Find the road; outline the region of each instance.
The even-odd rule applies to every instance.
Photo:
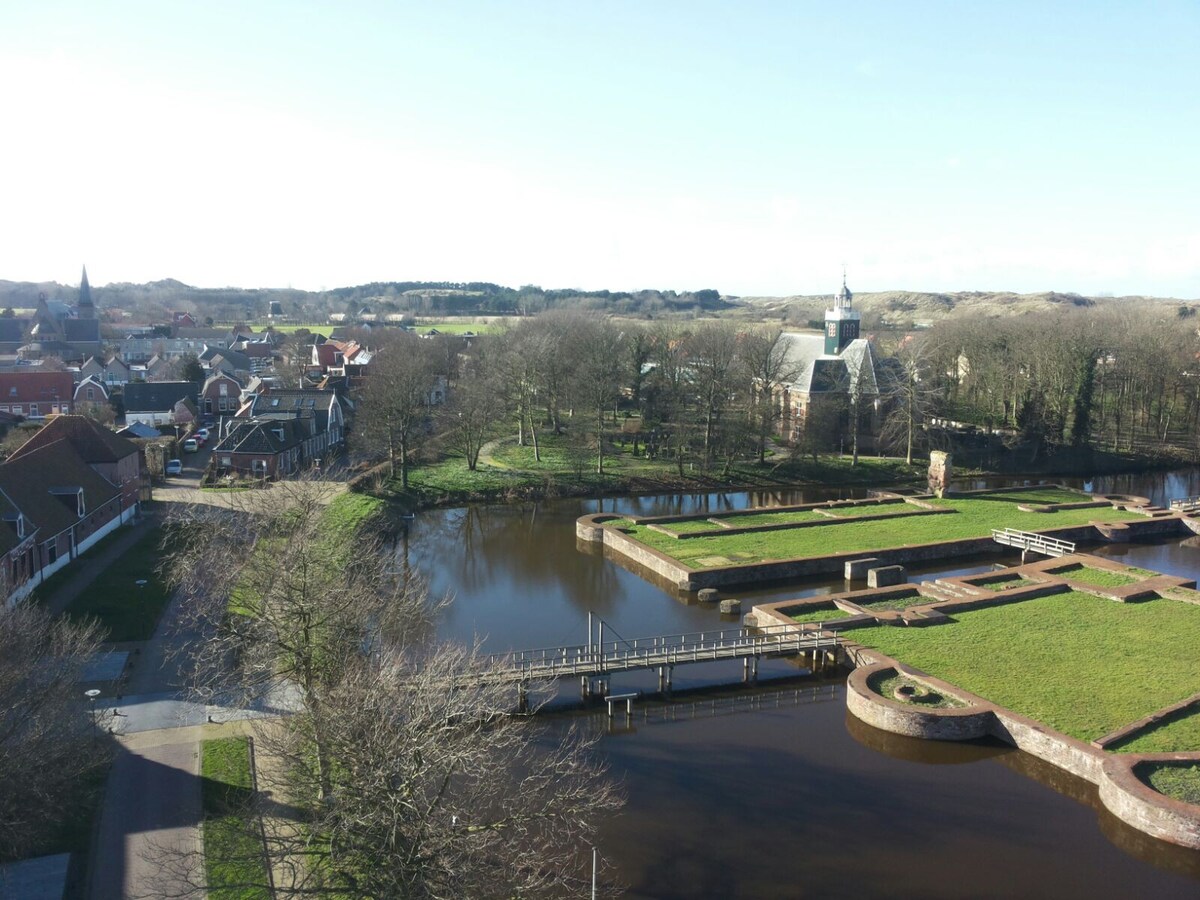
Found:
[[[198,827],[201,813],[198,736],[189,729],[173,731],[164,737],[174,741],[141,748],[121,747],[111,770],[91,867],[90,897],[94,900],[129,900],[133,898],[185,897],[191,895],[189,874],[200,861],[201,844]]]

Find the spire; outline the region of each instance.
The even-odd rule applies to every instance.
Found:
[[[85,265],[83,267],[78,305],[78,314],[80,318],[94,318],[94,307],[92,299]]]

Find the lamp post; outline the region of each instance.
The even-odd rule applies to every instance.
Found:
[[[85,691],[85,695],[88,699],[90,704],[90,712],[93,728],[93,742],[98,741],[98,725],[95,714],[95,703],[96,699],[101,693],[100,689],[93,688]]]

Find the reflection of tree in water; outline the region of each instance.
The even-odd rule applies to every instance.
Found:
[[[458,592],[474,594],[489,590],[518,590],[523,594],[550,593],[565,597],[584,609],[606,606],[623,599],[624,591],[615,568],[602,560],[575,552],[575,519],[583,513],[578,503],[537,504],[530,503],[508,506],[477,506],[423,513],[414,525],[409,542],[410,563],[437,582],[448,581]]]

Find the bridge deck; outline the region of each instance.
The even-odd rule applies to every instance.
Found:
[[[805,632],[791,625],[761,630],[740,629],[611,641],[586,645],[526,650],[486,658],[488,676],[508,681],[551,679],[566,676],[597,676],[620,672],[713,661],[789,656],[835,649],[841,641],[837,636],[814,630]]]

